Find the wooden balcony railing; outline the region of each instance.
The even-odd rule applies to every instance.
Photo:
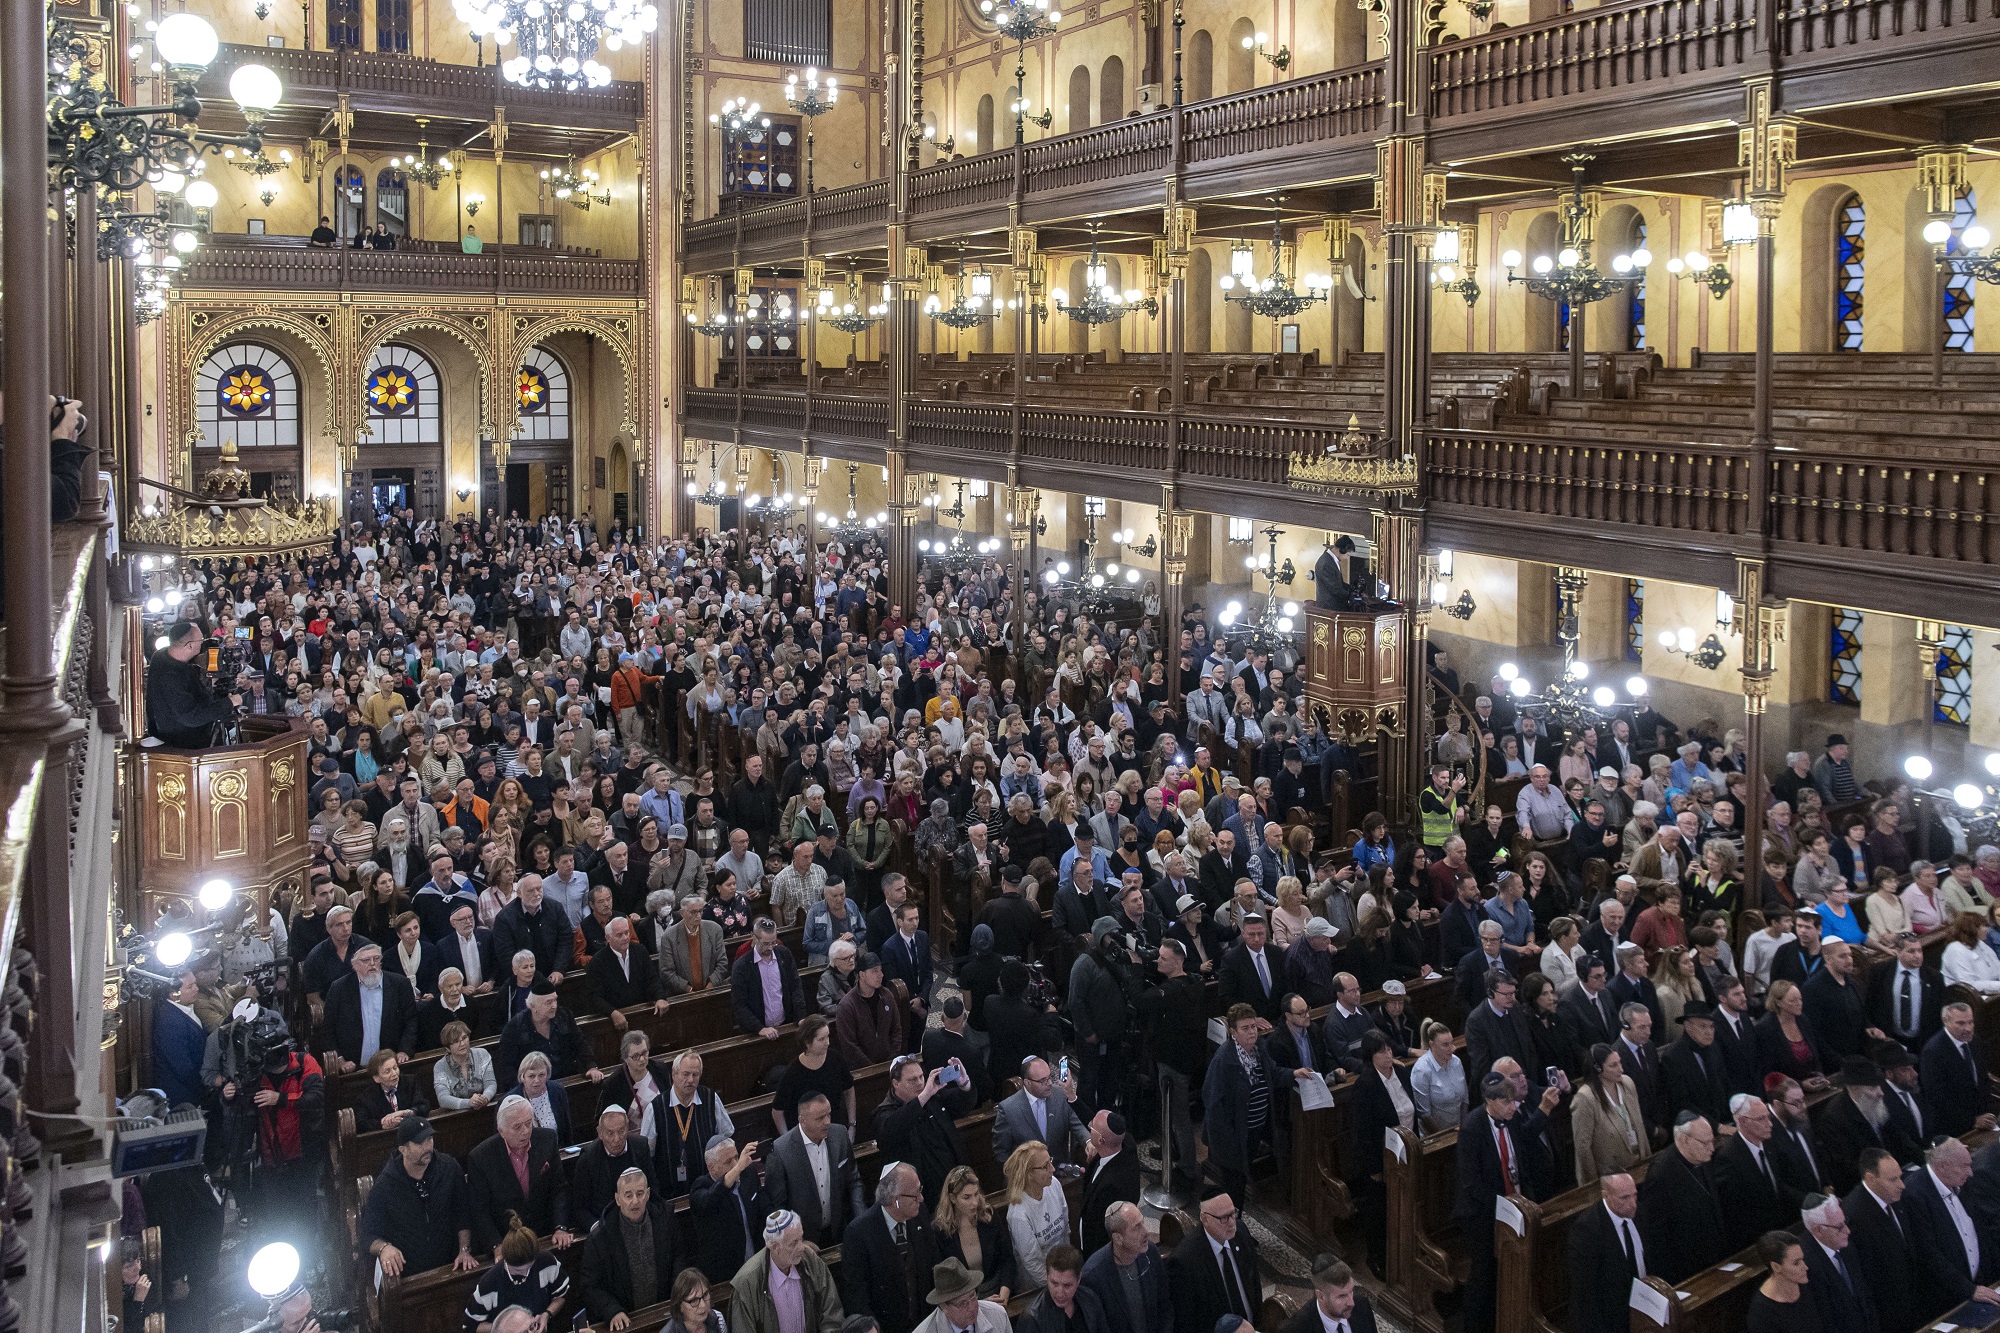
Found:
[[[213,239],[189,255],[179,285],[187,291],[203,288],[464,293],[534,292],[638,298],[640,269],[636,261],[598,258],[519,247],[501,251],[497,245],[475,255],[443,251],[386,251],[311,248],[287,237],[284,243],[251,244]]]
[[[1875,555],[1914,557],[1987,566],[2000,565],[2000,524],[1990,519],[2000,498],[2000,468],[1990,464],[1861,457],[1843,453],[1831,458],[1804,458],[1782,453],[1775,462],[1771,498],[1774,540]]]
[[[1431,502],[1560,520],[1579,520],[1724,536],[1738,536],[1757,528],[1749,513],[1750,453],[1739,447],[1693,444],[1652,447],[1573,442],[1484,431],[1431,431],[1423,460]]]
[[[1190,166],[1273,151],[1290,150],[1342,138],[1371,135],[1380,129],[1385,109],[1382,64],[1374,64],[1302,78],[1190,106],[1186,113],[1186,155]]]
[[[396,54],[347,50],[306,50],[225,44],[197,85],[203,100],[229,102],[228,78],[241,63],[261,63],[275,72],[283,83],[285,104],[333,106],[343,93],[363,106],[381,103],[418,112],[429,110],[446,119],[490,120],[493,106],[504,105],[512,118],[532,123],[629,128],[643,113],[643,85],[616,81],[601,87],[559,92],[527,88],[505,81],[497,64],[473,67]]]

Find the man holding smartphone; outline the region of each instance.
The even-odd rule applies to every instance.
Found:
[[[965,1089],[965,1068],[956,1058],[925,1075],[920,1056],[904,1054],[891,1063],[889,1092],[875,1113],[874,1132],[883,1159],[904,1162],[914,1166],[922,1185],[925,1216],[934,1210],[945,1180],[953,1167],[967,1163],[954,1120],[960,1109],[970,1110],[970,1095]]]

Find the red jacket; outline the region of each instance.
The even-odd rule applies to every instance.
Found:
[[[270,1107],[258,1108],[260,1155],[265,1166],[276,1166],[300,1161],[307,1153],[306,1136],[324,1120],[324,1082],[321,1068],[312,1056],[294,1052],[286,1071],[276,1082],[268,1074],[259,1080],[256,1088],[276,1090],[280,1100]]]

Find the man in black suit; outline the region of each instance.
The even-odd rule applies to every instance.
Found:
[[[1996,1269],[2000,1269],[2000,1248],[1992,1235],[1980,1235],[1960,1194],[1972,1175],[1971,1156],[1965,1144],[1956,1138],[1935,1140],[1924,1156],[1924,1168],[1906,1174],[1902,1208],[1911,1230],[1919,1282],[1916,1314],[1920,1320],[1932,1320],[1969,1300],[2000,1306],[2000,1294],[1993,1289]]]
[[[1244,917],[1241,940],[1224,955],[1219,980],[1220,999],[1225,1009],[1239,1003],[1249,1004],[1263,1020],[1276,1027],[1282,1018],[1280,980],[1283,960],[1267,948],[1268,924],[1261,915],[1252,914]]]
[[[710,1141],[704,1157],[707,1172],[695,1182],[690,1195],[697,1238],[697,1264],[711,1283],[728,1283],[740,1267],[763,1245],[762,1221],[770,1212],[761,1166],[756,1161],[758,1145],[752,1142],[739,1150],[732,1136],[719,1134]]]
[[[650,1182],[656,1179],[652,1150],[645,1139],[631,1131],[628,1107],[616,1101],[607,1101],[600,1110],[595,1138],[584,1146],[571,1168],[565,1216],[559,1219],[561,1229],[580,1240],[615,1202],[618,1179],[629,1169],[641,1170]]]
[[[1868,973],[1865,988],[1865,1009],[1868,1023],[1915,1054],[1921,1050],[1941,1028],[1944,982],[1938,969],[1925,963],[1920,937],[1907,931],[1897,937],[1895,964],[1876,967]]]
[[[1632,1000],[1621,1005],[1619,1012],[1620,1034],[1613,1047],[1619,1054],[1626,1075],[1632,1079],[1639,1095],[1646,1122],[1655,1128],[1654,1137],[1656,1144],[1663,1142],[1665,1130],[1673,1121],[1666,1108],[1664,1087],[1660,1069],[1660,1055],[1652,1040],[1653,1022],[1651,1012],[1643,1002]]]
[[[1781,1168],[1789,1168],[1789,1176],[1781,1169],[1781,1181],[1788,1189],[1797,1188],[1800,1208],[1806,1194],[1830,1192],[1820,1147],[1802,1086],[1796,1081],[1775,1073],[1767,1077],[1766,1103],[1771,1112],[1774,1130],[1772,1142]]]
[[[1598,919],[1582,931],[1579,942],[1587,952],[1604,963],[1608,971],[1616,966],[1616,950],[1618,945],[1629,941],[1631,923],[1624,902],[1615,895],[1608,894],[1598,903]],[[1621,876],[1621,880],[1631,877]]]
[[[1709,1165],[1715,1153],[1715,1132],[1705,1117],[1686,1111],[1674,1123],[1672,1144],[1653,1157],[1640,1196],[1640,1228],[1648,1250],[1650,1271],[1670,1282],[1679,1282],[1727,1257],[1731,1250],[1720,1197]]]
[[[1873,1294],[1851,1244],[1852,1235],[1839,1199],[1815,1193],[1806,1197],[1802,1217],[1808,1236],[1801,1245],[1810,1278],[1803,1298],[1813,1303],[1818,1328],[1872,1333],[1881,1327]]]
[[[1768,1107],[1760,1098],[1747,1094],[1736,1094],[1729,1103],[1736,1135],[1725,1137],[1713,1160],[1713,1173],[1730,1231],[1730,1248],[1744,1249],[1767,1231],[1786,1227],[1796,1221],[1799,1194],[1789,1194],[1784,1168],[1773,1140],[1775,1127]]]
[[[1512,1081],[1504,1073],[1488,1073],[1478,1086],[1482,1105],[1465,1115],[1460,1127],[1453,1215],[1473,1260],[1463,1303],[1465,1333],[1492,1333],[1497,1295],[1497,1261],[1493,1241],[1494,1204],[1497,1197],[1518,1194],[1539,1202],[1553,1193],[1554,1166],[1544,1142],[1547,1117],[1560,1102],[1559,1088],[1545,1088],[1538,1108],[1523,1109]]]
[[[768,1040],[776,1038],[780,1027],[797,1022],[805,1011],[795,963],[788,948],[779,943],[776,923],[767,917],[759,917],[753,926],[752,947],[736,961],[731,977],[732,1009],[738,1032],[759,1034]]]
[[[1876,1300],[1883,1333],[1911,1333],[1921,1321],[1916,1317],[1918,1261],[1912,1246],[1912,1226],[1901,1203],[1905,1187],[1903,1170],[1890,1153],[1874,1148],[1862,1154],[1860,1183],[1840,1201],[1852,1242],[1848,1259],[1859,1269]]]
[[[339,1068],[329,1072],[348,1073],[366,1062],[378,1049],[391,1048],[406,1056],[415,1052],[418,1001],[406,978],[384,972],[381,947],[372,943],[359,944],[351,953],[352,972],[333,981],[326,993],[319,1042],[322,1050],[337,1052]],[[363,990],[370,993],[364,1003]]]
[[[1455,989],[1462,1011],[1471,1013],[1486,995],[1486,979],[1489,973],[1507,971],[1508,965],[1503,947],[1503,929],[1499,922],[1488,919],[1477,926],[1478,947],[1464,954],[1455,966]]]
[[[1577,962],[1578,985],[1558,1005],[1556,1022],[1580,1057],[1578,1067],[1567,1071],[1574,1080],[1582,1081],[1584,1064],[1592,1045],[1613,1043],[1620,1030],[1616,1004],[1606,989],[1607,969],[1603,961],[1586,953]]]
[[[1533,1037],[1525,1015],[1516,1006],[1518,987],[1512,973],[1503,969],[1486,974],[1486,998],[1466,1018],[1466,1076],[1469,1086],[1477,1085],[1502,1057],[1513,1057],[1524,1071],[1535,1067]]]
[[[1304,996],[1289,991],[1281,1000],[1285,1020],[1262,1038],[1262,1043],[1274,1064],[1281,1068],[1296,1070],[1306,1067],[1324,1075],[1337,1067],[1328,1047],[1327,1035],[1322,1026],[1312,1022],[1309,1007]]]
[[[950,995],[941,1006],[942,1025],[924,1031],[921,1044],[922,1066],[925,1073],[949,1066],[955,1058],[969,1079],[970,1109],[984,1105],[990,1094],[990,1082],[983,1048],[974,1047],[966,1032],[970,1017],[964,1001],[957,995]]]
[[[1177,1323],[1196,1330],[1212,1329],[1222,1316],[1232,1314],[1253,1322],[1262,1302],[1263,1291],[1257,1244],[1248,1228],[1240,1225],[1236,1206],[1222,1189],[1209,1189],[1198,1207],[1199,1229],[1186,1235],[1168,1260],[1169,1283]]]
[[[1646,1007],[1652,1019],[1652,1031],[1657,1034],[1665,1032],[1665,1020],[1657,989],[1647,973],[1647,961],[1643,947],[1628,941],[1618,946],[1613,966],[1614,974],[1608,988],[1613,998],[1621,1007],[1627,1003],[1638,1002]]]
[[[935,1233],[918,1218],[923,1209],[923,1188],[915,1168],[907,1163],[895,1163],[884,1173],[876,1188],[876,1203],[849,1223],[843,1235],[841,1257],[842,1297],[846,1313],[872,1315],[883,1333],[910,1333],[923,1314],[918,1284],[940,1259]]]
[[[656,962],[634,938],[630,921],[624,916],[614,916],[604,925],[605,946],[597,951],[586,967],[587,981],[600,1011],[610,1015],[614,1029],[622,1031],[629,1025],[623,1010],[651,1003],[655,1014],[664,1014],[668,1001],[662,996],[660,971]]]
[[[1099,1110],[1089,1124],[1089,1152],[1091,1160],[1086,1169],[1085,1183],[1078,1211],[1083,1248],[1092,1255],[1110,1240],[1103,1223],[1106,1210],[1115,1202],[1138,1202],[1141,1191],[1141,1169],[1135,1140],[1128,1134],[1125,1119],[1115,1112]]]
[[[1314,1299],[1312,1304],[1298,1312],[1280,1326],[1279,1333],[1320,1333],[1340,1327],[1343,1320],[1350,1333],[1377,1333],[1377,1322],[1369,1298],[1358,1290],[1351,1270],[1348,1265],[1329,1254],[1321,1254],[1314,1259],[1312,1269]]]
[[[536,1127],[533,1108],[523,1096],[504,1097],[496,1116],[496,1133],[476,1146],[468,1156],[466,1173],[470,1194],[473,1249],[477,1255],[492,1254],[498,1263],[498,1245],[509,1229],[510,1211],[538,1235],[551,1235],[554,1249],[566,1249],[572,1240],[568,1232],[557,1229],[557,1222],[568,1217],[566,1178],[558,1160],[561,1149],[555,1131]],[[526,1153],[528,1188],[524,1194],[511,1157]]]
[[[1866,1148],[1884,1148],[1900,1158],[1914,1159],[1922,1145],[1904,1142],[1891,1124],[1885,1099],[1883,1074],[1876,1062],[1860,1055],[1847,1058],[1840,1069],[1845,1087],[1822,1108],[1817,1127],[1821,1165],[1837,1193],[1846,1194],[1859,1183],[1859,1158]]]
[[[1568,1253],[1570,1281],[1568,1333],[1625,1333],[1630,1324],[1628,1298],[1632,1280],[1648,1271],[1646,1249],[1636,1224],[1639,1192],[1630,1174],[1620,1172],[1600,1177],[1602,1202],[1576,1218],[1571,1226]]]
[[[1830,940],[1823,947],[1824,965],[1801,987],[1805,1015],[1815,1032],[1824,1068],[1831,1074],[1848,1057],[1863,1054],[1871,1034],[1859,984],[1853,978],[1853,952],[1846,941]]]
[[[1928,1115],[1920,1096],[1917,1060],[1908,1050],[1893,1041],[1874,1042],[1873,1051],[1884,1072],[1884,1101],[1889,1113],[1890,1126],[1887,1135],[1892,1143],[1925,1144],[1934,1136],[1928,1127]]]
[[[1328,1057],[1343,1072],[1350,1075],[1358,1074],[1362,1068],[1361,1043],[1368,1032],[1376,1030],[1374,1016],[1361,1004],[1362,988],[1352,973],[1340,972],[1333,977],[1334,1000],[1323,1025]]]
[[[1780,946],[1772,957],[1771,980],[1790,980],[1801,987],[1823,968],[1825,961],[1822,946],[1822,919],[1816,912],[1801,910],[1794,917],[1795,939]]]
[[[437,961],[431,974],[421,980],[423,991],[435,994],[438,990],[438,973],[448,967],[456,967],[460,972],[470,993],[481,993],[494,989],[506,971],[496,965],[491,931],[477,926],[475,909],[470,903],[459,903],[450,916],[450,931],[432,942]]]
[[[1932,1133],[1961,1136],[1977,1128],[1993,1128],[1995,1104],[1984,1061],[1973,1042],[1975,1021],[1972,1006],[1960,1001],[1943,1006],[1940,1015],[1942,1029],[1924,1046],[1920,1062],[1920,1080],[1926,1111],[1927,1127]]]
[[[1716,1038],[1714,1008],[1699,998],[1686,1001],[1682,1016],[1683,1037],[1660,1053],[1662,1095],[1669,1114],[1677,1117],[1683,1111],[1694,1111],[1716,1125],[1730,1120],[1730,1094]]]
[[[1752,1019],[1747,1011],[1747,992],[1740,978],[1728,975],[1718,986],[1714,1028],[1716,1046],[1720,1052],[1725,1075],[1725,1084],[1732,1096],[1741,1094],[1760,1095],[1762,1090]]]

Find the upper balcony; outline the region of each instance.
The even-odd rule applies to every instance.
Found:
[[[1734,121],[1743,114],[1745,80],[1772,76],[1788,112],[1944,97],[1950,90],[1986,84],[2000,56],[2000,13],[1986,0],[1628,0],[1470,38],[1449,38],[1421,52],[1431,159],[1443,163],[1548,151],[1579,142],[1632,143],[1672,131],[1701,129],[1719,161],[1736,162]],[[1157,209],[1164,199],[1163,178],[1179,169],[1189,201],[1216,200],[1368,178],[1387,115],[1384,65],[1377,63],[1285,80],[1261,88],[924,168],[910,177],[909,223],[916,241],[1005,228],[1013,205],[1028,226],[1132,207]],[[879,180],[705,218],[685,230],[686,261],[696,270],[797,261],[803,238],[810,253],[827,256],[879,246],[893,209],[888,180]]]
[[[191,292],[212,289],[253,292],[402,292],[414,294],[472,294],[535,293],[637,299],[640,293],[640,267],[636,261],[596,257],[595,253],[488,245],[482,254],[467,254],[429,242],[406,242],[406,248],[386,251],[310,248],[301,237],[214,236],[189,256],[177,286]]]
[[[494,119],[496,108],[504,108],[507,121],[518,137],[510,135],[509,148],[561,153],[581,135],[595,137],[634,132],[645,110],[642,84],[621,81],[568,93],[535,89],[506,82],[498,65],[468,66],[397,54],[349,50],[306,50],[225,44],[198,84],[198,92],[220,125],[235,113],[227,82],[238,65],[255,62],[271,68],[283,82],[284,101],[267,122],[267,135],[286,142],[326,134],[330,115],[345,104],[355,121],[355,136],[366,140],[369,116],[428,117],[440,128],[433,138],[445,142],[460,141]],[[447,132],[456,125],[464,130],[455,138]],[[541,144],[543,137],[557,141],[553,146]]]

